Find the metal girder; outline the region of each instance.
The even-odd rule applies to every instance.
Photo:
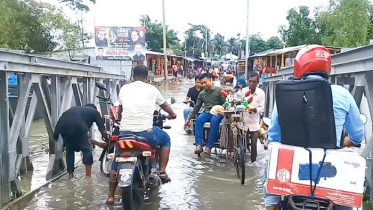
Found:
[[[9,202],[11,197],[11,192],[9,176],[9,155],[8,151],[9,145],[8,146],[9,130],[9,110],[8,87],[8,76],[6,72],[0,72],[0,176],[1,174],[0,181],[0,204],[3,205]]]
[[[63,66],[54,66],[38,64],[23,63],[17,62],[12,62],[1,60],[0,61],[0,71],[16,72],[27,73],[33,73],[45,75],[52,75],[71,76],[84,77],[101,78],[120,79],[124,79],[123,75],[109,74],[111,73],[102,72],[84,71],[80,70],[76,70]]]
[[[0,49],[0,58],[2,58],[2,60],[9,61],[26,63],[31,64],[37,64],[55,66],[63,66],[70,69],[78,69],[82,71],[102,71],[102,68],[95,66],[84,64],[73,62],[64,61],[60,60],[30,55],[11,52],[5,51],[1,51]]]
[[[82,103],[80,91],[78,86],[75,82],[75,84],[73,83],[72,85],[73,93],[75,101],[76,106],[82,106]]]
[[[39,75],[32,75],[33,82],[33,86],[34,92],[36,95],[39,105],[40,106],[42,106],[42,111],[46,129],[50,138],[53,138],[53,134],[54,126],[53,126],[50,112],[45,95],[45,94],[41,86],[40,77]],[[39,81],[40,82],[35,82],[35,81]]]
[[[88,83],[89,79],[90,78],[85,78],[82,84],[83,93],[82,94],[82,101],[83,105],[88,104],[89,100],[90,102],[89,97],[89,90],[88,92],[89,86],[88,88],[89,82]]]
[[[365,86],[365,90],[364,92],[367,99],[370,116],[373,116],[373,85],[371,82],[369,83],[368,81],[373,81],[373,72],[368,72],[370,73],[366,73],[366,80],[367,82]],[[373,136],[371,133],[370,136],[367,141],[367,143],[363,149],[362,153],[361,151],[361,156],[365,158],[367,158],[371,152],[373,148]],[[369,186],[372,187],[373,187],[373,186]]]
[[[276,75],[271,77],[267,77],[264,79],[266,83],[267,82],[271,82],[283,80],[283,75],[282,74],[280,75]]]
[[[62,116],[60,115],[71,107],[72,95],[73,95],[72,86],[72,77],[68,77],[66,81],[65,80],[64,93],[62,99],[61,105],[60,107],[59,116]]]
[[[354,60],[365,57],[370,56],[373,54],[373,45],[367,45],[369,46],[365,46],[361,47],[351,50],[345,52],[332,55],[332,63],[339,63],[347,61]]]
[[[20,94],[18,97],[18,101],[16,110],[14,115],[14,119],[10,130],[9,137],[9,146],[10,174],[10,180],[13,180],[12,181],[16,179],[15,167],[16,149],[17,140],[20,134],[21,125],[22,126],[23,126],[25,122],[25,107],[26,107],[29,96],[30,89],[31,85],[31,76],[30,74],[27,74],[23,75],[23,81],[19,82],[21,83],[20,90],[21,88]]]

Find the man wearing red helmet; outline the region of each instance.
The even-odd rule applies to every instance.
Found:
[[[332,84],[331,87],[333,106],[333,110],[335,121],[337,139],[336,140],[336,145],[338,148],[346,146],[347,147],[360,144],[364,137],[364,125],[360,117],[360,111],[353,97],[348,90],[341,86]],[[294,66],[294,77],[298,78],[309,77],[323,79],[328,79],[329,75],[331,72],[331,55],[328,49],[322,46],[316,45],[310,45],[300,50],[295,59]],[[276,102],[272,112],[272,118],[270,126],[269,124],[268,137],[268,142],[281,142],[281,133]],[[265,203],[267,210],[272,210],[276,209],[281,199],[281,197],[277,195],[268,194],[264,188]],[[340,137],[342,136],[342,132],[344,127],[350,136],[343,141],[343,146]],[[342,210],[353,209],[350,207],[337,206],[337,210]],[[265,180],[266,178],[266,172],[265,174]]]

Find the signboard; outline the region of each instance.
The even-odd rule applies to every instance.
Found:
[[[145,34],[145,27],[95,27],[95,41],[96,49],[95,47],[96,55],[96,60],[126,60],[139,61],[143,62],[146,58],[145,52],[145,41],[146,43]]]

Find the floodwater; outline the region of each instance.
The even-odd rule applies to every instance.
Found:
[[[183,81],[177,85],[173,83],[164,84],[159,87],[165,97],[176,97],[176,104],[171,105],[178,115],[177,119],[165,122],[173,128],[167,131],[171,137],[172,142],[170,159],[167,170],[172,182],[162,186],[157,197],[146,201],[145,209],[149,210],[166,209],[184,210],[191,209],[217,210],[236,209],[247,209],[251,210],[264,209],[262,189],[262,179],[267,158],[267,153],[259,143],[257,163],[246,163],[246,180],[245,185],[241,186],[239,181],[236,177],[233,162],[219,163],[219,158],[212,156],[211,158],[197,157],[193,152],[195,148],[193,144],[195,137],[186,135],[183,129],[183,109],[187,106],[181,102],[185,99],[188,88],[193,86],[193,81]],[[43,188],[30,199],[22,201],[11,207],[11,209],[41,209],[45,210],[52,209],[90,209],[94,210],[109,209],[121,209],[119,192],[114,207],[105,205],[108,189],[108,178],[100,173],[98,158],[102,150],[98,148],[94,152],[96,157],[92,172],[93,177],[89,179],[84,178],[84,167],[79,161],[75,174],[78,178],[71,181],[65,176]],[[47,143],[43,144],[40,142],[47,142],[47,135],[42,121],[38,121],[33,124],[31,135],[32,162],[35,168],[33,172],[22,176],[22,190],[29,191],[38,187],[45,183],[45,176],[48,164],[48,155],[45,150]]]

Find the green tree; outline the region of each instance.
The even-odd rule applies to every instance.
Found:
[[[16,17],[17,15],[17,11],[12,8],[8,6],[7,2],[3,1],[0,1],[0,11],[2,11],[0,14],[0,47],[2,48],[13,49],[22,49],[27,39],[25,31],[22,28],[22,24],[18,22]]]
[[[62,8],[57,8],[51,4],[45,3],[41,3],[44,10],[44,14],[40,19],[41,24],[48,30],[54,34],[55,39],[58,44],[57,48],[60,50],[64,50],[68,53],[70,60],[72,60],[75,50],[82,48],[81,41],[81,32],[79,26],[66,16],[63,12]],[[84,39],[88,39],[88,37],[84,37]]]
[[[203,47],[204,40],[200,38],[196,35],[196,32],[192,30],[189,30],[185,32],[186,37],[185,43],[186,41],[186,52],[188,56],[195,55],[196,55],[200,56],[203,51],[204,53],[205,49]]]
[[[370,5],[368,0],[331,0],[328,11],[321,12],[320,16],[317,19],[317,23],[321,29],[323,35],[321,39],[323,44],[327,45],[343,47],[355,47],[365,45],[368,43],[369,37],[369,33],[371,29],[371,21],[369,15]]]
[[[86,12],[90,11],[90,10],[89,6],[85,3],[84,2],[83,0],[59,0],[60,3],[64,3],[68,6],[73,10],[75,10],[86,11]],[[96,0],[88,0],[88,2],[95,4],[96,2]]]
[[[42,3],[32,0],[26,0],[22,1],[16,0],[3,0],[1,6],[5,8],[1,12],[5,11],[5,15],[9,14],[9,17],[1,18],[2,25],[0,28],[8,28],[4,30],[8,35],[8,41],[4,41],[4,43],[0,43],[0,45],[6,46],[10,49],[15,49],[24,50],[28,53],[31,52],[38,53],[53,50],[57,44],[54,40],[54,38],[50,32],[40,23],[40,19],[44,14]]]
[[[265,51],[269,49],[269,47],[266,41],[264,40],[263,39],[260,34],[253,34],[255,35],[251,35],[249,39],[250,43],[250,55],[251,55]]]
[[[95,4],[96,2],[96,0],[85,0],[87,1],[81,0],[59,0],[60,3],[64,3],[66,5],[71,9],[76,12],[80,11],[80,19],[77,20],[76,25],[78,26],[80,34],[80,38],[81,44],[83,47],[84,49],[85,41],[87,41],[86,37],[89,35],[84,30],[84,24],[85,20],[83,17],[83,12],[87,12],[91,10],[90,9],[86,2]]]
[[[214,50],[213,52],[221,56],[226,53],[228,52],[228,48],[227,44],[225,40],[225,37],[218,33],[217,33],[212,41],[213,42]]]
[[[140,19],[141,24],[145,27],[146,31],[146,38],[147,48],[150,50],[158,52],[162,52],[163,50],[163,25],[156,20],[153,23],[148,15],[142,15]],[[182,53],[181,47],[179,41],[180,41],[177,36],[177,32],[171,29],[172,30],[169,29],[167,25],[166,26],[166,44],[167,48],[172,49],[173,53],[177,52],[178,53]]]
[[[373,39],[373,5],[369,5],[369,14],[370,24],[370,28],[369,32],[368,39]]]
[[[239,40],[237,38],[233,37],[232,36],[229,40],[228,38],[227,44],[229,48],[229,52],[233,54],[238,54],[239,46]]]
[[[286,18],[288,22],[288,26],[279,26],[279,32],[282,36],[282,40],[286,43],[286,46],[296,46],[304,44],[321,44],[320,36],[317,32],[316,22],[310,17],[310,9],[306,6],[299,6],[299,12],[294,8],[290,9]]]
[[[270,50],[271,49],[279,49],[283,48],[283,44],[280,38],[276,36],[274,36],[270,37],[267,41],[267,44]]]
[[[188,51],[187,52],[188,55],[196,55],[200,56],[201,54],[202,53],[206,51],[206,45],[207,47],[207,51],[211,53],[212,52],[214,51],[214,44],[212,40],[212,33],[210,29],[207,26],[203,25],[194,25],[189,23],[190,27],[185,33],[186,37],[186,42]],[[198,35],[202,35],[202,38],[198,37]]]

